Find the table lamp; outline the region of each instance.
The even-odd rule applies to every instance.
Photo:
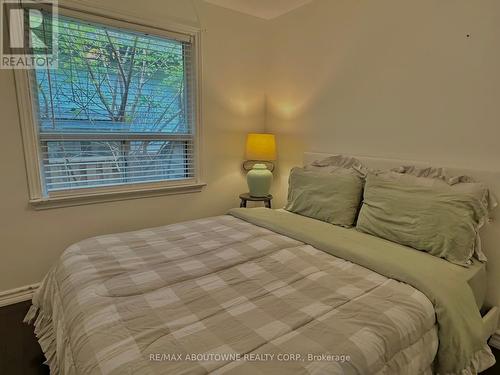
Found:
[[[247,176],[247,182],[250,196],[255,197],[264,197],[268,195],[272,183],[273,177],[272,171],[274,168],[272,161],[276,160],[276,148],[275,137],[273,134],[251,133],[247,135],[246,146],[246,160],[243,165],[243,168],[248,171]]]

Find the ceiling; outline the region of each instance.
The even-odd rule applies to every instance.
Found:
[[[275,18],[304,5],[312,1],[313,0],[204,0],[207,2],[222,7],[268,20]]]

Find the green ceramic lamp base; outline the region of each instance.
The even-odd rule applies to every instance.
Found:
[[[273,175],[271,171],[267,168],[265,164],[261,163],[253,164],[253,168],[247,173],[247,182],[250,196],[255,197],[264,197],[268,196],[273,179]]]

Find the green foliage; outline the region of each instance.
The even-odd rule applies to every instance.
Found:
[[[49,72],[37,73],[40,91],[56,90],[58,95],[62,95],[71,108],[68,112],[80,119],[94,120],[97,107],[101,121],[103,116],[114,122],[125,123],[145,122],[153,130],[160,130],[164,128],[172,121],[185,113],[184,106],[184,47],[181,42],[82,22],[64,17],[59,17],[59,48],[57,77],[60,87],[54,87],[55,83],[43,84],[49,77]],[[39,92],[41,98],[51,98],[55,93]]]

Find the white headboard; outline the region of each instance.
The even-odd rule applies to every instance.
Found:
[[[486,297],[486,306],[500,306],[500,220],[496,220],[494,216],[499,217],[500,213],[500,206],[492,214],[492,222],[484,227],[481,231],[481,236],[483,249],[488,259],[487,267],[488,279],[488,289]],[[414,165],[423,167],[427,166],[444,167],[453,175],[467,175],[472,177],[476,180],[485,183],[498,200],[500,200],[500,171],[485,171],[438,165],[434,165],[431,163],[405,160],[370,157],[351,155],[355,157],[361,161],[366,167],[377,169],[389,169],[403,165]],[[303,159],[304,165],[309,164],[314,161],[330,156],[335,154],[305,152]]]

